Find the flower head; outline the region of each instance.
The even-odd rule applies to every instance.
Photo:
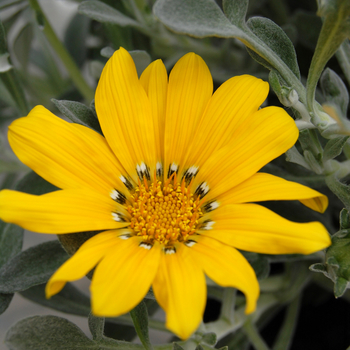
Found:
[[[214,93],[211,75],[204,61],[193,53],[187,54],[176,63],[169,78],[162,62],[158,60],[149,65],[139,79],[132,58],[125,49],[119,49],[107,63],[97,87],[95,102],[98,117],[104,136],[83,126],[63,121],[41,106],[35,107],[28,116],[15,121],[9,128],[9,142],[20,160],[62,190],[38,196],[6,190],[0,192],[0,216],[4,221],[15,223],[35,232],[58,234],[95,230],[102,231],[84,243],[80,248],[51,278],[45,291],[49,297],[59,292],[67,282],[81,278],[96,266],[91,283],[93,313],[102,316],[117,316],[129,311],[139,303],[151,287],[159,303],[167,315],[166,326],[182,338],[188,337],[200,323],[206,302],[205,274],[218,284],[238,288],[246,295],[246,313],[254,312],[259,294],[259,285],[252,267],[237,249],[267,254],[312,253],[331,244],[327,231],[320,223],[293,223],[252,202],[271,200],[298,200],[314,210],[324,212],[328,198],[309,188],[257,170],[290,148],[297,141],[298,131],[294,122],[283,109],[275,107],[259,108],[267,96],[269,84],[251,76],[237,76],[222,84]]]

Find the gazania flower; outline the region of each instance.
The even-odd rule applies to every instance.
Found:
[[[152,286],[157,301],[166,312],[166,326],[182,338],[187,338],[200,323],[206,303],[206,275],[218,284],[238,288],[246,295],[246,313],[254,312],[259,294],[259,285],[253,269],[237,249],[267,254],[312,253],[331,244],[327,231],[320,223],[293,223],[252,202],[271,200],[298,200],[314,210],[324,212],[328,199],[312,189],[265,173],[256,173],[260,168],[290,148],[297,141],[298,131],[293,121],[283,109],[275,107],[258,108],[268,95],[268,84],[257,78],[245,75],[232,78],[219,87],[214,94],[211,75],[204,61],[193,53],[187,54],[176,63],[168,79],[166,70],[160,59],[150,64],[139,79],[132,58],[125,49],[119,49],[106,64],[97,88],[95,104],[103,136],[83,126],[66,122],[55,116],[42,106],[35,107],[28,116],[15,121],[9,128],[9,142],[20,160],[62,190],[38,196],[5,190],[0,193],[0,216],[3,220],[40,233],[60,234],[87,231],[102,231],[84,243],[80,248],[49,280],[46,291],[48,297],[58,293],[68,281],[80,279],[95,267],[91,287],[93,313],[99,316],[117,316],[127,312],[137,305]]]

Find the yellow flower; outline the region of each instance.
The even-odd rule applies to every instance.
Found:
[[[293,223],[252,202],[271,200],[298,200],[315,211],[323,212],[327,206],[327,198],[313,189],[264,173],[256,173],[260,168],[290,148],[297,141],[298,131],[294,122],[283,109],[276,107],[258,108],[268,95],[268,83],[248,75],[234,77],[220,86],[214,94],[211,75],[204,61],[193,53],[187,54],[176,63],[169,78],[161,59],[150,64],[139,79],[132,58],[125,49],[119,49],[106,64],[97,88],[95,102],[98,116],[104,136],[83,126],[65,122],[41,106],[35,107],[28,116],[15,121],[9,128],[9,141],[19,159],[48,181],[63,190],[37,196],[6,190],[0,191],[0,218],[36,232],[58,234],[86,231],[101,231],[82,245],[76,254],[60,267],[47,284],[46,292],[49,297],[59,292],[67,281],[80,279],[96,266],[91,284],[93,314],[100,316],[117,316],[129,311],[139,303],[151,286],[159,304],[167,313],[166,326],[182,338],[188,338],[200,323],[206,302],[205,274],[220,285],[238,288],[246,295],[246,313],[254,312],[259,294],[259,285],[253,269],[237,249],[267,254],[312,253],[331,244],[327,231],[320,223]]]

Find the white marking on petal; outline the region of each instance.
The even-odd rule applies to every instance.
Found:
[[[192,240],[189,240],[183,243],[188,247],[191,247],[195,245],[197,242]]]
[[[170,171],[176,172],[178,168],[178,165],[174,163],[172,163],[170,169],[172,170]]]
[[[199,168],[200,167],[192,166],[189,168],[188,168],[187,172],[192,175],[195,175],[197,172]]]
[[[122,234],[124,235],[120,235],[119,238],[123,240],[126,240],[130,238],[132,236],[129,234]]]
[[[203,223],[206,225],[201,228],[201,229],[208,230],[210,230],[214,227],[212,227],[215,223],[215,221],[211,221]]]
[[[140,168],[142,172],[146,172],[147,170],[147,168],[144,162],[142,162],[140,166]]]
[[[117,192],[114,188],[110,193],[110,197],[114,200],[118,199],[119,197],[119,195],[118,190]]]
[[[161,171],[162,169],[162,163],[161,162],[157,162],[156,165],[156,169],[157,171]]]
[[[174,254],[176,253],[176,249],[173,247],[169,248],[165,248],[164,250],[164,253],[168,255]]]
[[[123,221],[118,213],[112,213],[113,220],[114,220],[118,222],[122,222]]]
[[[210,209],[213,210],[218,208],[219,207],[219,203],[215,201],[213,202],[211,202],[210,205]]]
[[[138,245],[141,247],[147,250],[150,250],[152,248],[152,244],[144,242],[142,242]]]

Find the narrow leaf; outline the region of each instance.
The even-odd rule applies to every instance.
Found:
[[[341,154],[343,148],[345,144],[349,138],[349,136],[344,136],[346,137],[340,137],[329,140],[326,145],[324,149],[323,160],[326,161],[334,158]]]
[[[51,99],[52,101],[62,114],[64,115],[72,121],[90,128],[102,134],[102,132],[98,120],[93,113],[90,108],[81,103],[72,101]]]
[[[78,12],[83,15],[85,15],[99,22],[113,24],[121,26],[125,26],[142,27],[139,23],[133,19],[127,16],[110,6],[102,2],[98,1],[84,1],[79,5]]]
[[[143,301],[132,310],[130,312],[135,328],[136,331],[143,345],[146,350],[153,350],[153,348],[151,344],[149,339],[148,324],[148,313],[146,305]]]
[[[340,182],[335,173],[330,175],[325,178],[325,180],[327,185],[331,190],[343,203],[348,211],[350,211],[350,186],[344,184]]]
[[[35,285],[46,283],[53,273],[67,260],[68,256],[58,241],[49,241],[28,249],[22,252],[14,257],[1,267],[0,272],[0,292],[5,293],[11,293],[25,290]]]
[[[214,0],[158,0],[153,7],[154,14],[159,18],[162,23],[174,31],[178,33],[186,34],[198,37],[214,36],[225,37],[244,37],[244,34],[241,29],[231,24]]]
[[[73,284],[67,283],[65,287],[60,292],[49,299],[46,298],[45,293],[45,288],[46,284],[42,284],[34,286],[24,291],[20,292],[23,297],[43,306],[66,313],[86,317],[89,315],[91,307],[90,306],[90,299],[84,294],[77,289]]]

